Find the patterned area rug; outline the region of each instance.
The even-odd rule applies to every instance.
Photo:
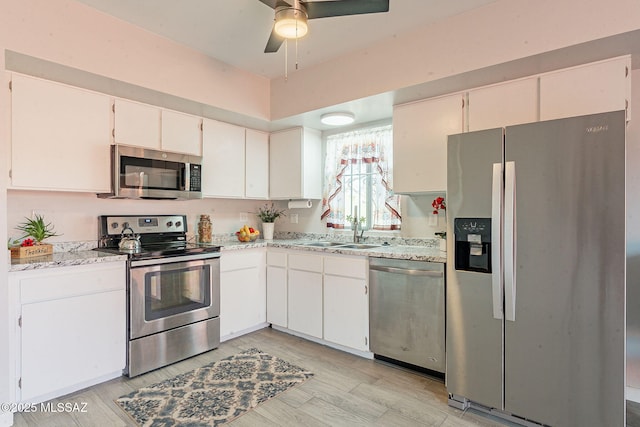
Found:
[[[254,348],[195,370],[138,390],[115,400],[139,426],[216,426],[229,421],[284,391],[313,377],[312,373]]]

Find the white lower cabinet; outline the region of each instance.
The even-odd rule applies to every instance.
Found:
[[[322,273],[293,270],[289,270],[288,277],[290,284],[288,294],[288,328],[294,331],[300,332],[318,338],[322,338]]]
[[[323,317],[324,323],[324,339],[328,341],[348,347],[368,352],[368,337],[369,333],[368,308],[367,262],[365,258],[354,258],[345,256],[337,257],[324,258],[324,285],[323,289],[324,303]]]
[[[334,344],[343,349],[352,349],[361,352],[368,352],[369,327],[368,308],[368,261],[366,257],[358,257],[346,255],[325,255],[308,251],[282,250],[269,249],[267,259],[267,321],[288,331],[299,333],[322,340],[328,345]]]
[[[125,366],[126,344],[126,274],[125,261],[102,264],[56,268],[32,271],[9,273],[10,294],[15,302],[15,329],[12,358],[16,367],[15,396],[18,402],[41,402],[121,375]]]
[[[232,251],[223,251],[220,264],[220,329],[221,340],[232,338],[250,330],[264,326],[266,319],[266,287],[265,264],[265,249],[261,248]]]
[[[277,326],[287,327],[287,252],[268,249],[267,254],[267,322]]]

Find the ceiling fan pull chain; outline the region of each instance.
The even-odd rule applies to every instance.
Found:
[[[289,80],[288,79],[288,41],[286,38],[284,42],[285,44],[285,81]]]
[[[295,42],[295,69],[297,72],[298,68],[298,40],[296,37]]]

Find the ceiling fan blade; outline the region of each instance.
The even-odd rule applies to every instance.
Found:
[[[269,39],[265,48],[264,53],[273,53],[277,52],[284,41],[285,39],[277,34],[273,29],[272,31],[269,38]]]
[[[268,6],[274,9],[279,6],[291,6],[286,1],[282,0],[257,0]]]
[[[389,10],[389,0],[342,0],[336,1],[305,2],[303,3],[308,15],[308,19],[362,14],[388,12]]]

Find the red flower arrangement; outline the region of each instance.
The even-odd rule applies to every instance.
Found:
[[[439,214],[439,210],[446,210],[446,206],[445,199],[442,197],[438,197],[432,201],[432,207],[434,208],[433,213],[435,215]]]

